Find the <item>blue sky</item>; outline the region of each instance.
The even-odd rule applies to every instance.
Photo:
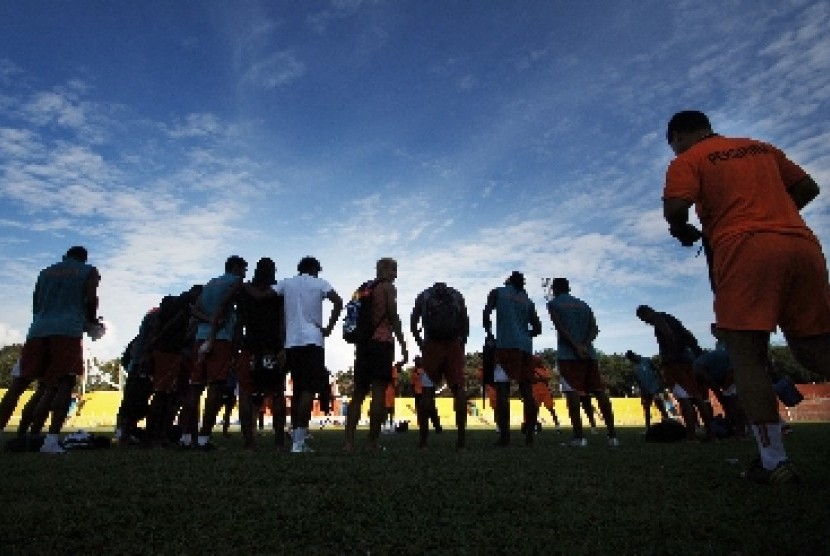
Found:
[[[606,353],[657,352],[651,329],[635,318],[634,308],[643,302],[678,316],[709,347],[708,323],[713,319],[704,259],[668,237],[659,200],[671,152],[665,141],[665,122],[678,109],[707,111],[718,133],[758,137],[781,146],[826,189],[830,180],[830,6],[826,1],[454,2],[450,1],[68,2],[0,2],[0,344],[21,342],[29,325],[31,290],[38,272],[74,244],[84,244],[101,273],[100,308],[110,332],[90,349],[98,358],[115,358],[136,331],[143,313],[165,296],[221,274],[226,256],[240,254],[253,266],[262,255],[277,260],[279,278],[294,275],[299,258],[310,253],[322,260],[323,274],[344,297],[374,273],[374,260],[389,255],[399,260],[399,304],[406,327],[414,296],[436,280],[446,281],[466,295],[474,327],[468,350],[479,350],[484,337],[479,322],[487,293],[515,270],[523,270],[546,327],[534,348],[555,347],[555,335],[543,307],[543,277],[568,276],[575,294],[593,305],[601,331],[596,346]],[[803,212],[825,245],[830,245],[830,215],[826,191]],[[327,345],[328,367],[338,371],[350,365],[353,353],[337,331]]]

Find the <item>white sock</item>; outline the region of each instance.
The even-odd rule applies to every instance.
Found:
[[[192,438],[190,433],[184,433],[186,434],[182,434],[180,439],[180,443],[186,445],[190,445],[192,442]]]
[[[294,442],[301,445],[304,444],[306,437],[308,428],[303,427],[299,427],[294,430]]]
[[[207,436],[199,435],[197,438],[197,442],[199,446],[203,446],[207,444],[210,438],[211,437]]]
[[[779,463],[788,459],[783,443],[783,437],[780,423],[772,424],[751,425],[751,427],[757,443],[763,467],[768,470],[773,470]]]

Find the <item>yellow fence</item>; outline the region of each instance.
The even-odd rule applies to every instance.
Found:
[[[71,414],[65,426],[68,429],[81,429],[114,428],[118,409],[121,399],[121,392],[100,391],[87,393],[79,405]],[[619,426],[640,426],[644,424],[642,410],[639,398],[612,398],[615,422]],[[481,398],[473,398],[468,401],[468,427],[494,427],[493,411],[488,402],[483,404]],[[416,423],[414,398],[397,398],[395,406],[395,420],[409,421],[412,426]],[[437,398],[437,408],[442,424],[446,426],[453,426],[455,421],[452,398]],[[522,405],[520,400],[514,399],[511,403],[511,424],[518,427],[522,421]],[[32,392],[27,390],[21,398],[16,410],[6,428],[12,431],[19,421],[19,414]],[[564,399],[555,399],[554,408],[563,426],[570,425]],[[543,426],[552,426],[553,420],[545,406],[539,409],[539,420]],[[652,418],[656,421],[661,418],[656,410],[652,408]],[[367,399],[363,406],[363,414],[367,413],[370,400]],[[601,419],[597,411],[597,425],[602,426]],[[5,394],[5,390],[0,390],[0,395]],[[237,421],[237,416],[233,415],[233,420]]]

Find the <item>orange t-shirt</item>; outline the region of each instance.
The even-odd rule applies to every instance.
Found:
[[[678,156],[669,164],[663,198],[683,199],[694,203],[705,234],[713,247],[735,235],[756,231],[774,232],[807,237],[817,241],[805,223],[787,190],[807,175],[803,169],[788,159],[782,151],[772,145],[747,138],[729,138],[715,135],[700,141]]]

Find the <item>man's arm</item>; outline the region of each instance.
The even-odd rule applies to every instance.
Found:
[[[568,330],[560,316],[553,306],[549,306],[548,309],[549,315],[559,337],[571,346],[574,350],[577,356],[581,359],[587,357],[587,348],[577,343]]]
[[[87,279],[85,286],[86,312],[87,322],[94,323],[98,321],[98,317],[97,313],[98,309],[98,301],[97,291],[100,281],[100,275],[95,267],[93,267]]]
[[[379,286],[383,288],[382,292],[385,297],[387,313],[386,316],[391,325],[394,334],[401,348],[402,358],[401,363],[406,363],[408,360],[408,353],[402,330],[401,321],[397,310],[396,289],[393,283],[384,282]]]
[[[530,308],[529,323],[531,328],[530,329],[529,334],[531,337],[535,337],[541,334],[542,330],[542,324],[534,305],[531,303]]]
[[[322,331],[324,337],[330,336],[339,318],[343,308],[343,300],[335,290],[331,289],[326,294],[325,298],[332,302],[333,306],[327,326]]]
[[[796,183],[788,189],[788,193],[800,211],[802,209],[819,195],[820,189],[816,182],[808,175]]]
[[[410,331],[421,351],[423,352],[423,339],[418,325],[422,315],[423,291],[416,298],[410,317]]]
[[[498,299],[498,289],[493,289],[488,295],[487,301],[483,313],[483,325],[486,335],[486,339],[492,341],[494,337],[492,331],[492,327],[491,314],[497,305]]]
[[[701,236],[701,232],[694,226],[688,223],[689,212],[692,202],[685,199],[675,198],[665,198],[663,201],[663,211],[664,217],[669,225],[669,231],[671,235],[679,240],[681,244],[688,247],[694,244]]]

